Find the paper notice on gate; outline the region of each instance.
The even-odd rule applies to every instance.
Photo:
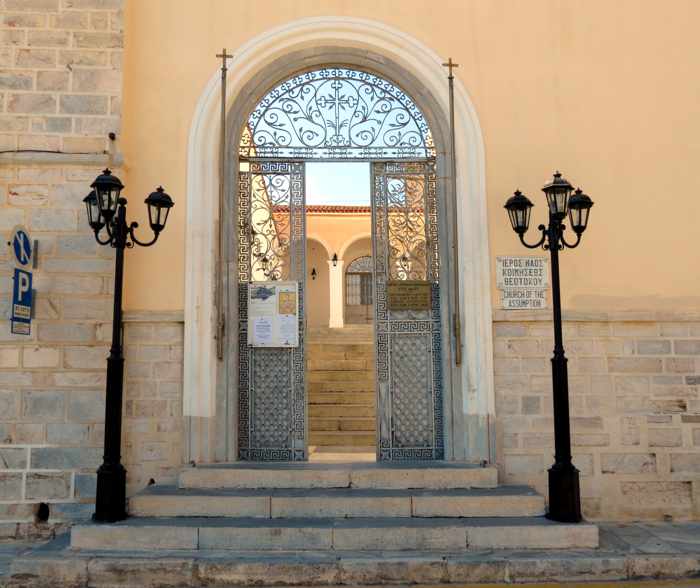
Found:
[[[252,344],[255,346],[270,346],[273,342],[273,322],[272,318],[261,316],[252,319]]]
[[[248,345],[255,347],[275,347],[290,348],[299,346],[300,300],[298,283],[291,281],[269,281],[250,284],[248,291]]]

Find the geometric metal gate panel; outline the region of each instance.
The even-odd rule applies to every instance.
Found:
[[[378,441],[377,456],[379,460],[438,460],[444,458],[439,271],[438,208],[434,159],[420,162],[377,162],[373,164],[373,200],[372,213],[373,235],[375,322],[378,400]],[[430,282],[432,307],[428,310],[389,310],[387,304],[387,285],[390,280],[416,280]]]
[[[304,376],[304,310],[305,232],[304,164],[296,162],[268,161],[263,162],[241,161],[239,172],[237,228],[238,250],[238,302],[239,314],[238,337],[239,365],[238,406],[238,437],[239,459],[254,461],[298,461],[306,459],[306,398]],[[248,288],[251,283],[271,280],[289,280],[298,282],[299,346],[294,348],[257,348],[248,346]]]

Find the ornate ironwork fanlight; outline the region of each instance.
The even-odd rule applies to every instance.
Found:
[[[240,155],[244,157],[290,157],[312,159],[359,158],[364,159],[428,158],[436,155],[428,124],[418,106],[399,88],[387,80],[360,70],[330,67],[304,73],[288,80],[275,87],[262,98],[250,116],[240,147]]]

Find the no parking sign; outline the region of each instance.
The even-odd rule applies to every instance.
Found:
[[[31,329],[31,313],[33,294],[32,286],[33,276],[30,269],[34,252],[28,231],[23,226],[18,226],[13,229],[9,243],[13,253],[15,264],[13,279],[11,315],[11,330],[12,334],[30,335]]]

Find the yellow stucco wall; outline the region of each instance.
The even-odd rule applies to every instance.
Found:
[[[360,255],[371,254],[371,242],[370,238],[371,222],[369,213],[344,214],[314,213],[307,213],[307,268],[308,310],[307,323],[309,327],[328,326],[330,307],[329,274],[328,262],[335,252],[346,265]],[[317,268],[317,280],[310,280],[311,268]]]
[[[596,201],[582,248],[564,254],[562,274],[565,307],[584,309],[676,309],[700,307],[700,279],[697,248],[693,244],[700,212],[700,177],[692,162],[700,161],[700,119],[697,108],[700,91],[700,42],[695,29],[700,17],[700,2],[676,0],[672,3],[631,0],[531,0],[527,2],[488,0],[381,0],[268,0],[261,2],[222,0],[131,0],[127,2],[122,149],[125,154],[127,193],[137,203],[161,182],[176,201],[169,225],[157,247],[128,252],[126,308],[181,309],[184,301],[184,250],[187,135],[197,99],[219,64],[214,56],[225,44],[229,51],[268,29],[302,17],[330,15],[377,19],[410,34],[433,50],[462,64],[456,73],[473,100],[483,132],[492,266],[496,255],[525,253],[508,225],[502,206],[506,197],[519,187],[536,203],[532,223],[544,221],[543,196],[539,189],[557,167]]]

